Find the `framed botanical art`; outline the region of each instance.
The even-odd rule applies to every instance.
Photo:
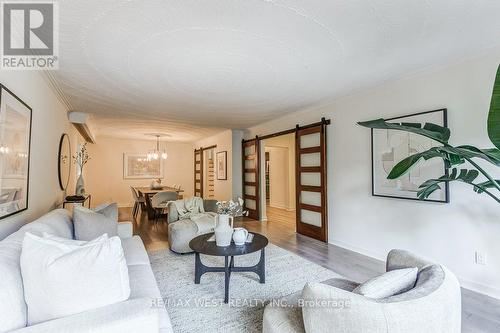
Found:
[[[4,218],[28,209],[29,177],[30,145],[31,133],[32,109],[18,97],[4,86],[0,84],[0,218]]]
[[[408,173],[397,179],[391,180],[386,178],[395,165],[405,158],[417,153],[425,151],[437,145],[436,142],[428,138],[415,134],[401,131],[393,130],[372,129],[372,195],[377,196],[405,199],[418,200],[417,194],[420,185],[429,179],[438,178],[447,173],[444,163],[442,159],[431,159],[414,167]],[[447,109],[441,109],[432,111],[418,113],[405,116],[388,119],[385,121],[397,123],[433,123],[447,128]],[[436,191],[425,201],[440,202],[445,203],[449,202],[449,188],[447,182],[442,189]]]
[[[152,179],[163,178],[163,159],[160,158],[155,160],[147,160],[147,154],[123,153],[123,179]]]
[[[223,151],[221,152],[217,152],[216,156],[217,174],[217,179],[220,180],[227,180],[227,151]]]

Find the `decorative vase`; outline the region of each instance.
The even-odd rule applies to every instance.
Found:
[[[229,215],[223,214],[218,214],[217,225],[215,229],[215,235],[216,245],[222,247],[230,246],[231,242],[233,233],[233,217]]]
[[[248,231],[244,228],[234,228],[233,236],[233,240],[235,244],[235,245],[240,246],[244,245],[246,241],[248,235]]]
[[[159,179],[155,179],[155,181],[154,179],[150,185],[150,188],[153,189],[162,189],[163,187],[161,183],[161,180]]]
[[[80,176],[79,176],[77,181],[76,184],[75,194],[78,196],[84,196],[85,194],[84,182],[82,173],[80,173]]]

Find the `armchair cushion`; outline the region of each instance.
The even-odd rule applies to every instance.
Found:
[[[377,299],[384,298],[405,292],[413,288],[417,279],[418,268],[410,268],[393,270],[371,279],[358,286],[353,292],[370,298]]]

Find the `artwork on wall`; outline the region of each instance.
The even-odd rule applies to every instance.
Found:
[[[156,159],[148,160],[147,154],[124,153],[123,164],[123,175],[124,179],[152,179],[163,178],[163,159]]]
[[[412,169],[408,173],[397,179],[391,180],[386,178],[395,165],[405,158],[417,153],[425,151],[432,147],[436,146],[436,142],[428,138],[415,134],[401,131],[393,130],[372,129],[372,195],[377,196],[419,200],[417,194],[419,186],[427,180],[440,177],[447,172],[444,163],[442,159],[432,159],[418,165]],[[438,110],[419,113],[395,118],[387,119],[388,122],[401,123],[433,123],[442,126],[447,127],[447,109]],[[443,202],[449,202],[449,191],[447,182],[443,189],[439,190],[434,193],[424,201]]]
[[[29,173],[30,148],[31,128],[31,117],[32,109],[12,92],[2,85],[0,85],[0,218],[4,218],[22,211],[28,209]]]
[[[217,174],[217,179],[220,180],[227,180],[227,151],[223,151],[221,152],[217,152],[216,156]]]

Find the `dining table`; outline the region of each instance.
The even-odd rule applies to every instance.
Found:
[[[134,188],[140,197],[145,197],[145,202],[147,213],[148,219],[150,220],[154,219],[154,210],[151,203],[151,197],[155,195],[156,193],[160,192],[169,191],[178,193],[180,199],[182,198],[182,194],[184,190],[168,186],[164,186],[155,188],[151,188],[150,186],[139,186]]]

